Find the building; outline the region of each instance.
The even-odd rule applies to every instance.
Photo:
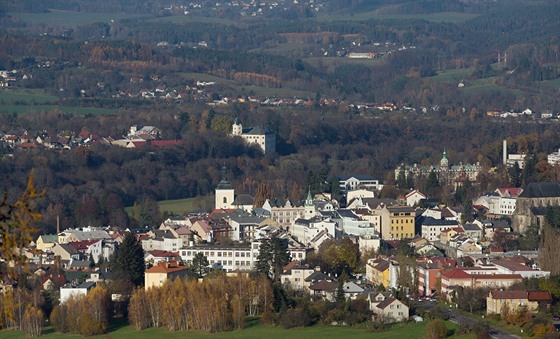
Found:
[[[238,271],[249,271],[254,269],[258,257],[260,242],[253,242],[250,244],[246,244],[235,246],[207,245],[202,245],[181,249],[179,252],[181,259],[185,262],[191,262],[197,253],[202,253],[208,260],[211,266],[217,265],[227,272]]]
[[[281,281],[284,286],[289,286],[295,290],[299,290],[308,291],[310,284],[305,279],[315,272],[320,272],[320,267],[311,268],[306,265],[301,265],[299,261],[293,261],[284,267],[283,272],[281,276]]]
[[[241,137],[246,143],[251,144],[255,144],[259,146],[264,154],[275,152],[276,140],[276,135],[271,131],[263,126],[243,128],[242,124],[240,123],[238,118],[236,118],[232,127],[232,131],[231,135]]]
[[[215,190],[215,209],[227,209],[231,208],[235,198],[235,191],[232,184],[228,181],[227,174],[227,169],[224,165],[222,168],[222,178]]]
[[[475,267],[470,269],[462,268],[456,268],[442,273],[441,284],[441,290],[444,295],[450,292],[452,287],[456,286],[466,288],[502,288],[506,289],[510,286],[517,282],[521,282],[523,278],[520,274],[499,274],[495,268],[485,268]]]
[[[159,262],[157,265],[153,266],[145,271],[145,289],[148,289],[152,287],[160,287],[168,280],[172,280],[179,277],[180,278],[186,277],[188,272],[188,267],[176,261],[171,261],[169,262]]]
[[[556,165],[560,163],[560,150],[559,148],[557,152],[554,152],[548,155],[547,158],[548,163],[552,165]]]
[[[515,291],[493,290],[489,292],[487,299],[487,314],[501,314],[506,306],[509,310],[509,312],[514,312],[521,307],[526,307],[529,312],[533,313],[537,313],[539,306],[546,307],[550,306],[552,299],[551,295],[549,291]]]
[[[305,216],[305,207],[287,199],[284,203],[279,202],[275,201],[266,200],[262,208],[270,212],[271,218],[278,223],[279,227],[283,229],[288,229],[296,220]]]
[[[377,180],[370,176],[366,175],[350,175],[348,176],[343,176],[339,177],[339,187],[342,192],[346,192],[355,190],[360,189],[364,189],[370,191],[380,191],[384,186]]]
[[[367,260],[366,267],[366,279],[376,286],[383,285],[386,289],[389,285],[389,261],[381,258],[373,258]]]
[[[390,296],[379,302],[370,302],[370,310],[374,313],[373,318],[377,321],[384,323],[390,323],[404,321],[408,320],[409,316],[409,310],[408,306],[399,300]]]
[[[512,228],[519,233],[525,233],[526,229],[532,225],[541,226],[544,216],[539,208],[545,208],[549,206],[560,206],[560,182],[540,182],[538,183],[532,183],[528,184],[524,191],[518,196],[514,213],[512,219]]]
[[[399,174],[404,173],[406,179],[411,175],[414,177],[414,180],[423,177],[427,178],[433,171],[441,184],[451,185],[455,187],[462,184],[466,180],[474,182],[477,180],[478,175],[482,169],[481,163],[471,164],[466,164],[460,163],[457,165],[450,165],[445,150],[439,165],[421,166],[415,164],[411,166],[403,164],[395,169],[395,178],[399,178]]]
[[[498,188],[493,193],[482,196],[475,200],[473,204],[474,205],[482,206],[488,209],[486,216],[493,219],[503,216],[507,216],[511,217],[515,211],[517,199],[524,190],[520,188]]]
[[[383,206],[381,209],[381,236],[383,240],[389,240],[411,238],[415,236],[415,211],[411,207],[405,206]]]
[[[60,303],[62,304],[67,301],[71,297],[85,297],[90,290],[96,286],[96,282],[85,282],[81,284],[76,286],[69,284],[64,285],[60,289]]]
[[[432,217],[419,217],[418,223],[420,226],[421,236],[431,242],[440,241],[441,232],[448,229],[452,229],[458,227],[458,222],[454,220],[446,220],[436,219]]]

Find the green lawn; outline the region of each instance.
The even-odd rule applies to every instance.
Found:
[[[472,74],[473,70],[472,68],[465,68],[461,69],[452,69],[437,71],[437,74],[429,78],[438,81],[448,83],[453,83],[457,84],[460,80],[468,78]]]
[[[54,25],[66,27],[74,27],[86,25],[98,22],[102,22],[107,23],[112,21],[110,20],[116,20],[136,18],[145,18],[150,16],[137,14],[115,13],[91,13],[71,11],[56,10],[52,10],[45,13],[10,13],[8,14],[30,24],[41,24]]]
[[[92,338],[110,338],[115,339],[124,338],[147,339],[164,337],[169,339],[176,338],[203,338],[226,339],[259,338],[276,339],[293,338],[297,339],[314,338],[343,338],[347,339],[368,337],[369,338],[399,339],[404,338],[425,338],[425,323],[413,323],[409,324],[398,324],[388,330],[380,332],[373,332],[363,329],[355,328],[337,327],[317,326],[306,328],[296,328],[287,330],[282,328],[262,325],[255,325],[246,329],[219,333],[210,333],[197,331],[179,332],[170,332],[161,328],[154,328],[141,331],[137,331],[129,325],[112,328],[108,334]],[[1,331],[0,336],[4,339],[17,339],[26,338],[22,332],[18,331]],[[51,328],[47,328],[46,333],[40,338],[77,338],[82,336],[70,335],[61,335],[54,333]],[[447,327],[453,330],[458,329],[454,323],[447,322]],[[475,336],[456,336],[454,333],[451,337],[470,339]]]
[[[55,102],[59,100],[57,96],[48,94],[43,91],[39,89],[8,89],[6,90],[0,91],[0,102],[8,104],[22,103],[29,104],[42,104]]]

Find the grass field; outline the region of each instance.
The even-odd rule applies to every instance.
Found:
[[[60,26],[65,27],[74,27],[86,25],[98,22],[103,22],[108,23],[112,20],[116,20],[136,18],[146,18],[150,16],[144,15],[120,13],[91,13],[57,10],[51,10],[50,12],[42,13],[8,13],[12,16],[28,23],[35,24],[43,24]]]
[[[14,104],[15,102],[29,104],[43,104],[50,103],[58,101],[58,96],[52,95],[45,93],[40,89],[8,89],[0,91],[0,101],[9,104]]]
[[[167,22],[175,24],[200,23],[219,24],[229,26],[240,26],[240,22],[238,21],[227,19],[207,17],[197,16],[173,15],[171,16],[166,16],[154,18],[147,19],[146,21],[153,22]]]
[[[164,337],[169,339],[178,338],[202,338],[225,339],[234,339],[251,338],[258,339],[262,338],[273,339],[296,338],[294,339],[317,338],[343,338],[347,339],[368,337],[369,338],[399,339],[404,338],[426,338],[425,333],[425,323],[413,323],[409,324],[398,324],[386,331],[378,332],[372,332],[364,329],[340,327],[335,327],[317,326],[306,328],[296,328],[287,330],[282,328],[260,325],[255,325],[245,329],[228,332],[216,333],[210,333],[197,331],[179,332],[170,332],[161,328],[154,328],[141,331],[137,331],[130,325],[125,326],[121,325],[110,328],[108,334],[90,338],[106,338],[117,339],[124,338],[147,339]],[[46,339],[53,338],[83,338],[82,336],[72,335],[60,335],[54,332],[51,328],[47,328],[45,332],[41,337]],[[22,332],[18,331],[1,331],[0,336],[4,339],[19,339],[26,338]],[[458,326],[448,321],[447,326],[452,332],[456,332]],[[474,338],[474,336],[458,336],[454,334],[450,338],[462,338],[467,339]]]
[[[472,68],[466,68],[462,69],[453,69],[438,71],[436,75],[429,78],[438,81],[448,83],[458,83],[460,80],[468,78],[472,74],[473,70]]]
[[[207,210],[213,207],[214,201],[214,196],[203,196],[201,197],[188,198],[184,199],[172,200],[159,201],[158,203],[160,212],[168,212],[172,214],[179,215],[200,210]],[[131,206],[124,209],[130,215],[132,212],[133,207]]]
[[[51,111],[56,109],[69,114],[80,115],[111,115],[115,113],[115,110],[109,109],[90,107],[73,107],[54,105],[6,105],[0,104],[0,113],[14,113],[18,114],[26,112],[30,112]]]

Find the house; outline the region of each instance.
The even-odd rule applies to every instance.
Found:
[[[487,269],[476,267],[471,269],[461,268],[456,268],[442,273],[441,286],[443,294],[447,294],[452,286],[457,286],[465,288],[477,288],[481,287],[494,288],[507,288],[513,284],[522,281],[522,276],[518,274],[505,274],[495,273],[498,271],[495,268],[491,269]]]
[[[432,262],[421,262],[417,264],[418,286],[418,294],[424,296],[429,296],[441,293],[441,276],[443,269],[438,263]]]
[[[518,274],[525,278],[531,278],[550,277],[550,271],[542,271],[510,259],[493,259],[489,261],[496,267],[499,272],[505,274]]]
[[[483,235],[483,231],[482,230],[477,224],[473,223],[468,223],[464,225],[463,224],[463,229],[466,235],[471,238],[478,241],[482,239]]]
[[[406,204],[411,207],[417,206],[420,202],[423,199],[427,199],[426,195],[417,190],[412,190],[412,191],[408,193],[405,197],[406,200]]]
[[[350,281],[349,281],[344,284],[343,283],[342,290],[343,290],[345,299],[355,300],[356,298],[364,292],[364,288],[360,286],[354,282]]]
[[[145,271],[145,288],[146,290],[152,287],[160,287],[168,280],[172,280],[179,277],[180,278],[186,277],[188,272],[188,267],[176,261],[170,262],[161,262]]]
[[[56,243],[51,249],[51,250],[54,255],[55,256],[59,256],[61,260],[80,259],[80,255],[76,249],[71,245],[67,243]]]
[[[37,240],[36,243],[36,249],[41,251],[50,250],[57,242],[58,244],[58,236],[56,235],[40,235]]]
[[[305,217],[305,210],[304,206],[288,199],[282,202],[277,199],[271,200],[267,199],[262,207],[264,209],[270,212],[271,218],[278,223],[279,227],[283,229],[287,229],[294,223],[296,219]]]
[[[389,286],[389,261],[381,258],[374,259],[368,259],[366,266],[366,279],[376,286],[384,286],[385,288]]]
[[[181,259],[181,258],[178,252],[174,252],[158,250],[154,250],[152,251],[146,252],[144,259],[147,264],[149,263],[150,264],[155,265],[159,263],[159,262],[163,262],[176,261]]]
[[[432,217],[426,217],[422,216],[417,219],[421,232],[421,236],[431,242],[440,241],[441,234],[443,230],[452,229],[458,226],[458,222],[454,220],[448,220],[436,219]]]
[[[313,297],[317,299],[324,299],[332,302],[336,300],[336,291],[338,287],[338,283],[336,280],[327,279],[321,280],[313,283],[309,286],[309,290],[310,290]]]
[[[295,290],[301,290],[308,291],[309,286],[309,282],[306,282],[305,279],[315,272],[320,272],[320,267],[311,268],[306,265],[301,265],[299,261],[293,261],[284,267],[283,273],[281,275],[281,281],[284,286],[289,286]]]
[[[409,307],[401,301],[392,297],[388,297],[381,302],[377,304],[371,309],[374,313],[373,318],[377,321],[384,323],[390,323],[403,321],[408,320],[409,316]]]
[[[84,296],[84,297],[88,294],[90,290],[96,286],[96,282],[84,282],[79,285],[75,286],[68,284],[65,285],[60,288],[60,303],[62,304],[67,301],[71,297],[77,297]]]
[[[551,295],[549,291],[517,291],[491,290],[487,297],[487,314],[502,314],[506,305],[510,312],[515,312],[520,307],[526,307],[529,312],[533,313],[537,313],[540,307],[549,307],[552,301]]]
[[[291,225],[290,233],[300,241],[304,243],[309,243],[322,232],[327,234],[332,238],[336,238],[336,223],[328,219],[324,219],[320,217],[314,217],[310,219],[306,219],[300,218],[295,220],[292,226]]]
[[[194,241],[195,243],[206,242],[212,242],[214,237],[212,228],[206,220],[198,220],[191,226],[190,230],[194,235]]]

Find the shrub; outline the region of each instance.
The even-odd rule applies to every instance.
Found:
[[[447,331],[448,331],[444,321],[440,319],[435,319],[430,321],[429,321],[426,326],[426,333],[428,338],[431,339],[438,339],[445,338],[447,335]]]

